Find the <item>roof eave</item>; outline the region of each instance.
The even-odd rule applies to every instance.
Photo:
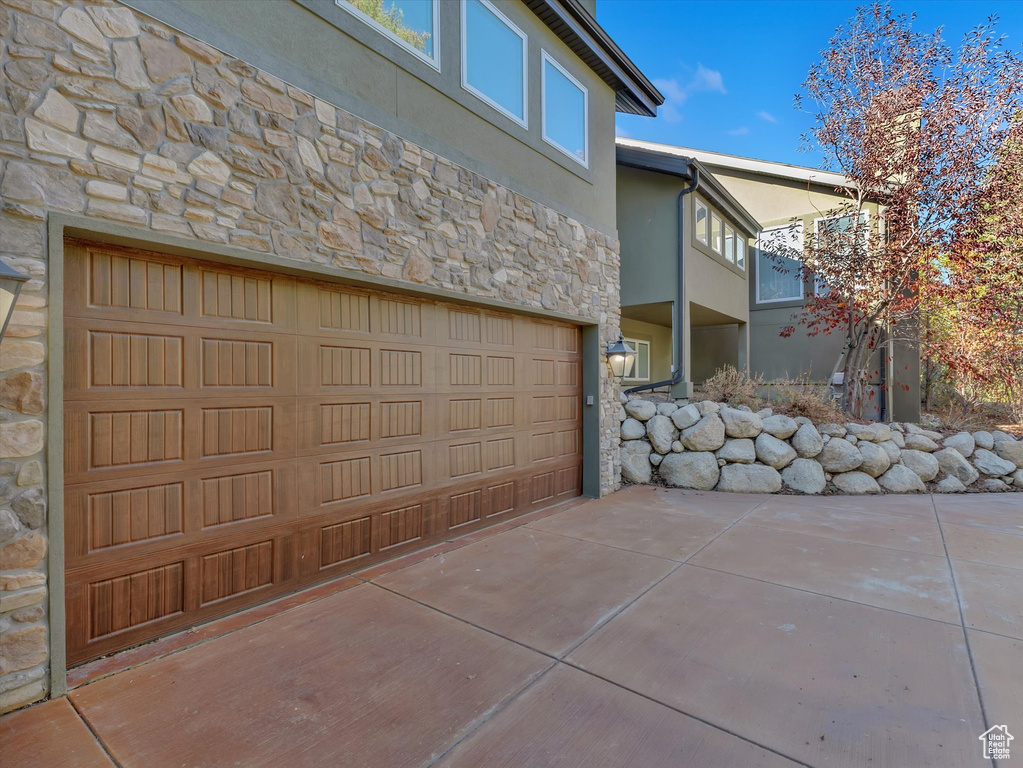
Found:
[[[618,46],[578,0],[522,0],[526,5],[585,63],[616,92],[616,111],[645,116],[656,117],[658,106],[664,103],[664,97]]]

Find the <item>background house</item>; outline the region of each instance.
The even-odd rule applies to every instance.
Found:
[[[771,268],[775,262],[765,255],[772,238],[793,239],[789,245],[799,249],[805,236],[823,226],[840,226],[844,223],[834,214],[845,199],[840,190],[844,183],[842,175],[819,170],[619,137],[619,226],[622,233],[623,287],[623,318],[629,318],[630,293],[626,289],[637,251],[646,248],[641,229],[627,223],[638,215],[628,209],[634,196],[634,170],[623,166],[623,154],[641,154],[668,162],[670,158],[695,161],[711,173],[714,179],[762,229],[759,240],[750,241],[744,289],[747,306],[750,371],[769,381],[807,376],[814,381],[828,381],[844,347],[844,336],[838,333],[809,337],[801,326],[789,339],[779,335],[811,292],[820,289],[813,280],[804,280],[794,263],[788,273]],[[870,382],[876,393],[868,410],[876,418],[918,421],[920,413],[919,382],[919,352],[915,344],[895,344],[892,353],[879,357]],[[705,350],[701,360],[693,360],[692,379],[698,383],[718,367],[727,344],[721,328],[705,331],[694,328],[689,333],[706,336],[707,344],[693,343],[692,348]],[[690,286],[690,295],[704,295],[719,288],[706,282]],[[868,217],[876,212],[868,205]]]
[[[371,17],[347,0],[297,0],[259,3],[182,0],[93,3],[17,3],[2,10],[4,97],[0,101],[2,257],[30,276],[1,352],[6,420],[0,422],[0,483],[4,502],[0,562],[5,631],[11,610],[22,618],[7,634],[0,684],[0,712],[64,690],[66,667],[121,649],[495,520],[585,493],[598,496],[618,486],[618,393],[603,364],[603,343],[617,337],[619,314],[614,142],[615,111],[653,115],[662,97],[593,19],[593,3],[574,0],[483,0],[396,2],[402,19]]]

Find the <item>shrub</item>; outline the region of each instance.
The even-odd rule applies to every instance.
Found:
[[[831,388],[828,384],[811,380],[810,375],[806,373],[790,379],[779,379],[771,383],[770,405],[774,411],[791,416],[804,416],[816,424],[827,423],[842,423],[847,420],[847,414],[843,412],[838,401],[833,397]]]
[[[763,384],[763,378],[759,375],[750,375],[748,371],[739,371],[733,366],[727,365],[716,370],[715,374],[704,382],[702,386],[696,388],[696,392],[703,399],[726,403],[733,406],[743,405],[755,409],[760,407],[760,398],[757,391]]]

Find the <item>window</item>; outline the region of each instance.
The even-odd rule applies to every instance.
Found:
[[[436,39],[439,26],[439,0],[335,0],[339,6],[439,70],[440,66]]]
[[[799,300],[803,299],[803,280],[802,265],[796,256],[802,252],[803,230],[801,221],[794,226],[786,225],[765,230],[761,233],[757,246],[757,303],[764,303]]]
[[[740,233],[736,233],[736,266],[745,271],[745,262],[747,245],[746,240]]]
[[[623,340],[637,353],[631,371],[627,372],[624,379],[634,381],[649,381],[650,377],[650,342],[627,338]]]
[[[705,245],[708,244],[708,208],[706,204],[697,199],[695,202],[695,234],[697,240]]]
[[[815,229],[819,245],[827,245],[834,248],[838,254],[847,253],[851,255],[855,213],[844,215],[821,218],[815,219]],[[860,214],[860,226],[855,235],[860,241],[860,248],[866,248],[868,236],[867,219],[868,214],[863,210]],[[831,289],[819,275],[814,276],[814,289],[817,296],[825,296]]]
[[[543,139],[581,164],[588,167],[588,90],[543,50],[542,83],[542,133]]]
[[[526,68],[526,35],[486,0],[462,0],[462,83],[463,87],[524,127],[527,125]]]
[[[717,214],[711,213],[711,246],[713,250],[720,254],[722,253],[722,222],[720,218]]]
[[[732,228],[726,224],[725,227],[725,250],[724,255],[728,261],[734,263],[735,259],[735,249],[736,233]]]

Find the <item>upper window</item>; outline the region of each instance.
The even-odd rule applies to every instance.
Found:
[[[631,370],[625,374],[624,378],[633,381],[648,381],[650,378],[650,342],[626,338],[624,340],[626,344],[636,351],[636,356]]]
[[[526,68],[527,36],[487,0],[462,0],[462,86],[524,127],[527,125]]]
[[[337,4],[414,54],[423,59],[436,68],[440,68],[436,37],[439,26],[439,0],[336,0]]]
[[[860,224],[857,230],[855,226],[855,214],[849,214],[815,219],[815,228],[818,239],[818,247],[825,246],[834,250],[836,254],[851,256],[854,245],[853,238],[858,239],[860,248],[865,248],[868,240],[868,212],[863,210],[860,214]],[[826,295],[831,289],[820,275],[815,275],[814,282],[815,293],[819,296]]]
[[[697,199],[695,202],[695,229],[696,239],[703,244],[708,244],[708,208],[706,204]]]
[[[722,222],[720,218],[717,214],[711,213],[711,248],[720,255],[722,252]]]
[[[584,166],[588,166],[588,90],[544,50],[542,56],[542,131],[543,139]]]
[[[736,233],[736,266],[745,271],[745,265],[747,245],[746,240],[740,233]]]
[[[724,251],[725,258],[731,263],[735,263],[735,250],[736,234],[733,228],[726,224],[725,227],[725,235],[724,242],[725,246]]]
[[[765,230],[760,235],[757,247],[757,303],[764,303],[799,300],[803,298],[804,281],[801,262],[796,256],[802,252],[803,230],[801,221],[794,226],[786,225]]]

